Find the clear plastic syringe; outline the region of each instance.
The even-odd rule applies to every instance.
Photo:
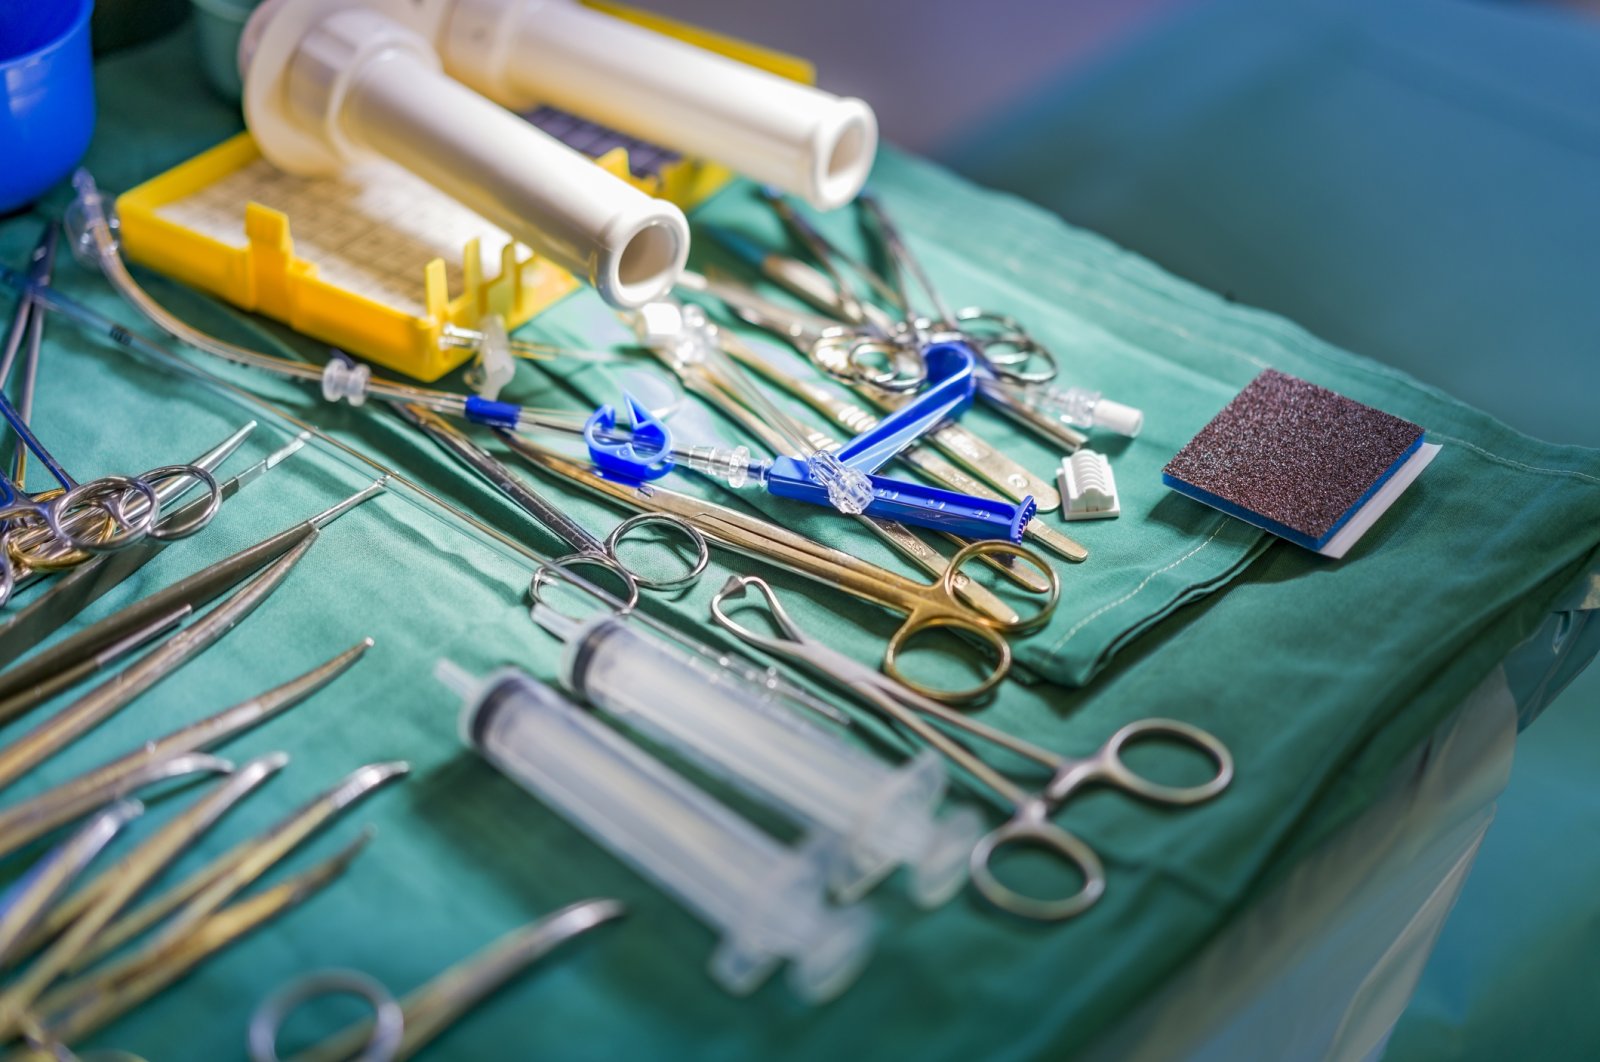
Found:
[[[809,841],[787,847],[699,789],[552,688],[515,669],[502,669],[478,680],[448,660],[440,660],[435,675],[462,696],[461,736],[489,761],[671,895],[722,936],[710,964],[711,977],[732,994],[744,995],[760,985],[782,960],[790,960],[789,983],[799,997],[813,1003],[831,999],[851,984],[871,954],[874,921],[864,909],[827,906],[823,847]]]
[[[930,749],[898,768],[784,708],[766,692],[725,671],[717,671],[623,619],[606,613],[582,623],[538,604],[532,618],[565,643],[561,668],[562,683],[590,704],[671,747],[794,822],[830,839],[829,883],[839,900],[857,899],[902,863],[910,869],[912,898],[922,906],[933,907],[951,898],[965,883],[969,854],[986,828],[979,814],[967,807],[937,818],[947,780],[941,759]]]

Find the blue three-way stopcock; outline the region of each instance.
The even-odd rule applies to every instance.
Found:
[[[939,530],[974,539],[1001,539],[1018,543],[1037,506],[1030,495],[1017,504],[874,475],[878,468],[929,431],[961,414],[972,402],[976,389],[976,354],[963,342],[940,342],[925,348],[928,386],[914,399],[835,451],[806,457],[780,456],[764,467],[751,470],[771,494],[842,510],[836,499],[840,475],[864,484],[860,505],[846,510]],[[612,478],[637,481],[663,477],[675,465],[669,430],[631,397],[626,398],[635,424],[627,441],[615,440],[616,412],[609,406],[599,407],[586,424],[584,435],[595,467]]]

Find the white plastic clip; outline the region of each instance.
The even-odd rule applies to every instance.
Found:
[[[474,367],[472,382],[479,396],[492,401],[498,399],[499,394],[515,375],[516,367],[511,351],[509,337],[503,320],[499,314],[485,315],[479,324],[480,337],[477,347],[477,363]]]
[[[1062,512],[1065,520],[1075,521],[1118,517],[1121,511],[1114,476],[1105,455],[1086,449],[1082,449],[1063,459],[1059,475],[1059,485],[1063,502]]]
[[[344,398],[353,406],[360,406],[365,402],[371,374],[370,366],[335,353],[326,364],[321,379],[322,394],[326,400],[335,403]]]

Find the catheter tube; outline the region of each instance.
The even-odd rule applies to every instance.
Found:
[[[515,111],[544,102],[686,154],[716,160],[748,176],[799,196],[818,209],[829,210],[849,203],[864,184],[875,158],[878,128],[873,110],[860,99],[838,97],[566,0],[456,0],[437,45],[449,74]]]
[[[689,243],[687,223],[677,206],[649,196],[441,72],[431,46],[423,36],[372,10],[344,9],[313,19],[302,4],[286,3],[262,11],[264,22],[246,33],[257,44],[245,53],[247,119],[264,154],[278,167],[302,174],[332,172],[372,154],[390,159],[460,201],[558,265],[590,281],[610,304],[629,309],[667,293],[684,266]],[[299,37],[287,42],[275,37],[299,29]]]

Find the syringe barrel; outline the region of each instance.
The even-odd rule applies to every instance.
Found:
[[[725,670],[713,668],[620,618],[603,615],[582,625],[568,637],[562,663],[564,683],[588,702],[675,749],[799,825],[829,835],[836,853],[828,877],[837,894],[855,897],[902,862],[918,867],[919,877],[938,877],[936,891],[947,897],[962,880],[966,852],[945,847],[934,817],[945,789],[945,775],[935,756],[894,767],[861,748],[793,713],[768,692]],[[955,873],[954,888],[945,875]]]
[[[516,110],[546,102],[637,137],[692,155],[719,161],[746,175],[801,196],[817,209],[833,209],[852,201],[866,179],[875,158],[878,125],[870,107],[859,99],[837,97],[567,0],[456,0],[438,45],[448,72],[489,97]]]
[[[263,153],[279,168],[302,174],[332,173],[369,155],[385,157],[428,181],[549,259],[593,284],[607,301],[619,307],[637,307],[668,292],[685,264],[689,240],[687,223],[678,207],[641,191],[445,74],[427,38],[376,11],[348,8],[322,13],[305,8],[304,0],[289,0],[263,10],[251,27],[258,42],[246,55],[246,115]]]
[[[462,735],[491,763],[562,814],[621,859],[658,884],[724,937],[711,971],[731,992],[744,993],[758,985],[781,959],[794,959],[796,987],[816,1000],[846,987],[870,952],[872,925],[865,912],[823,906],[821,871],[808,847],[786,848],[554,690],[521,672],[507,669],[489,676],[463,705]]]

